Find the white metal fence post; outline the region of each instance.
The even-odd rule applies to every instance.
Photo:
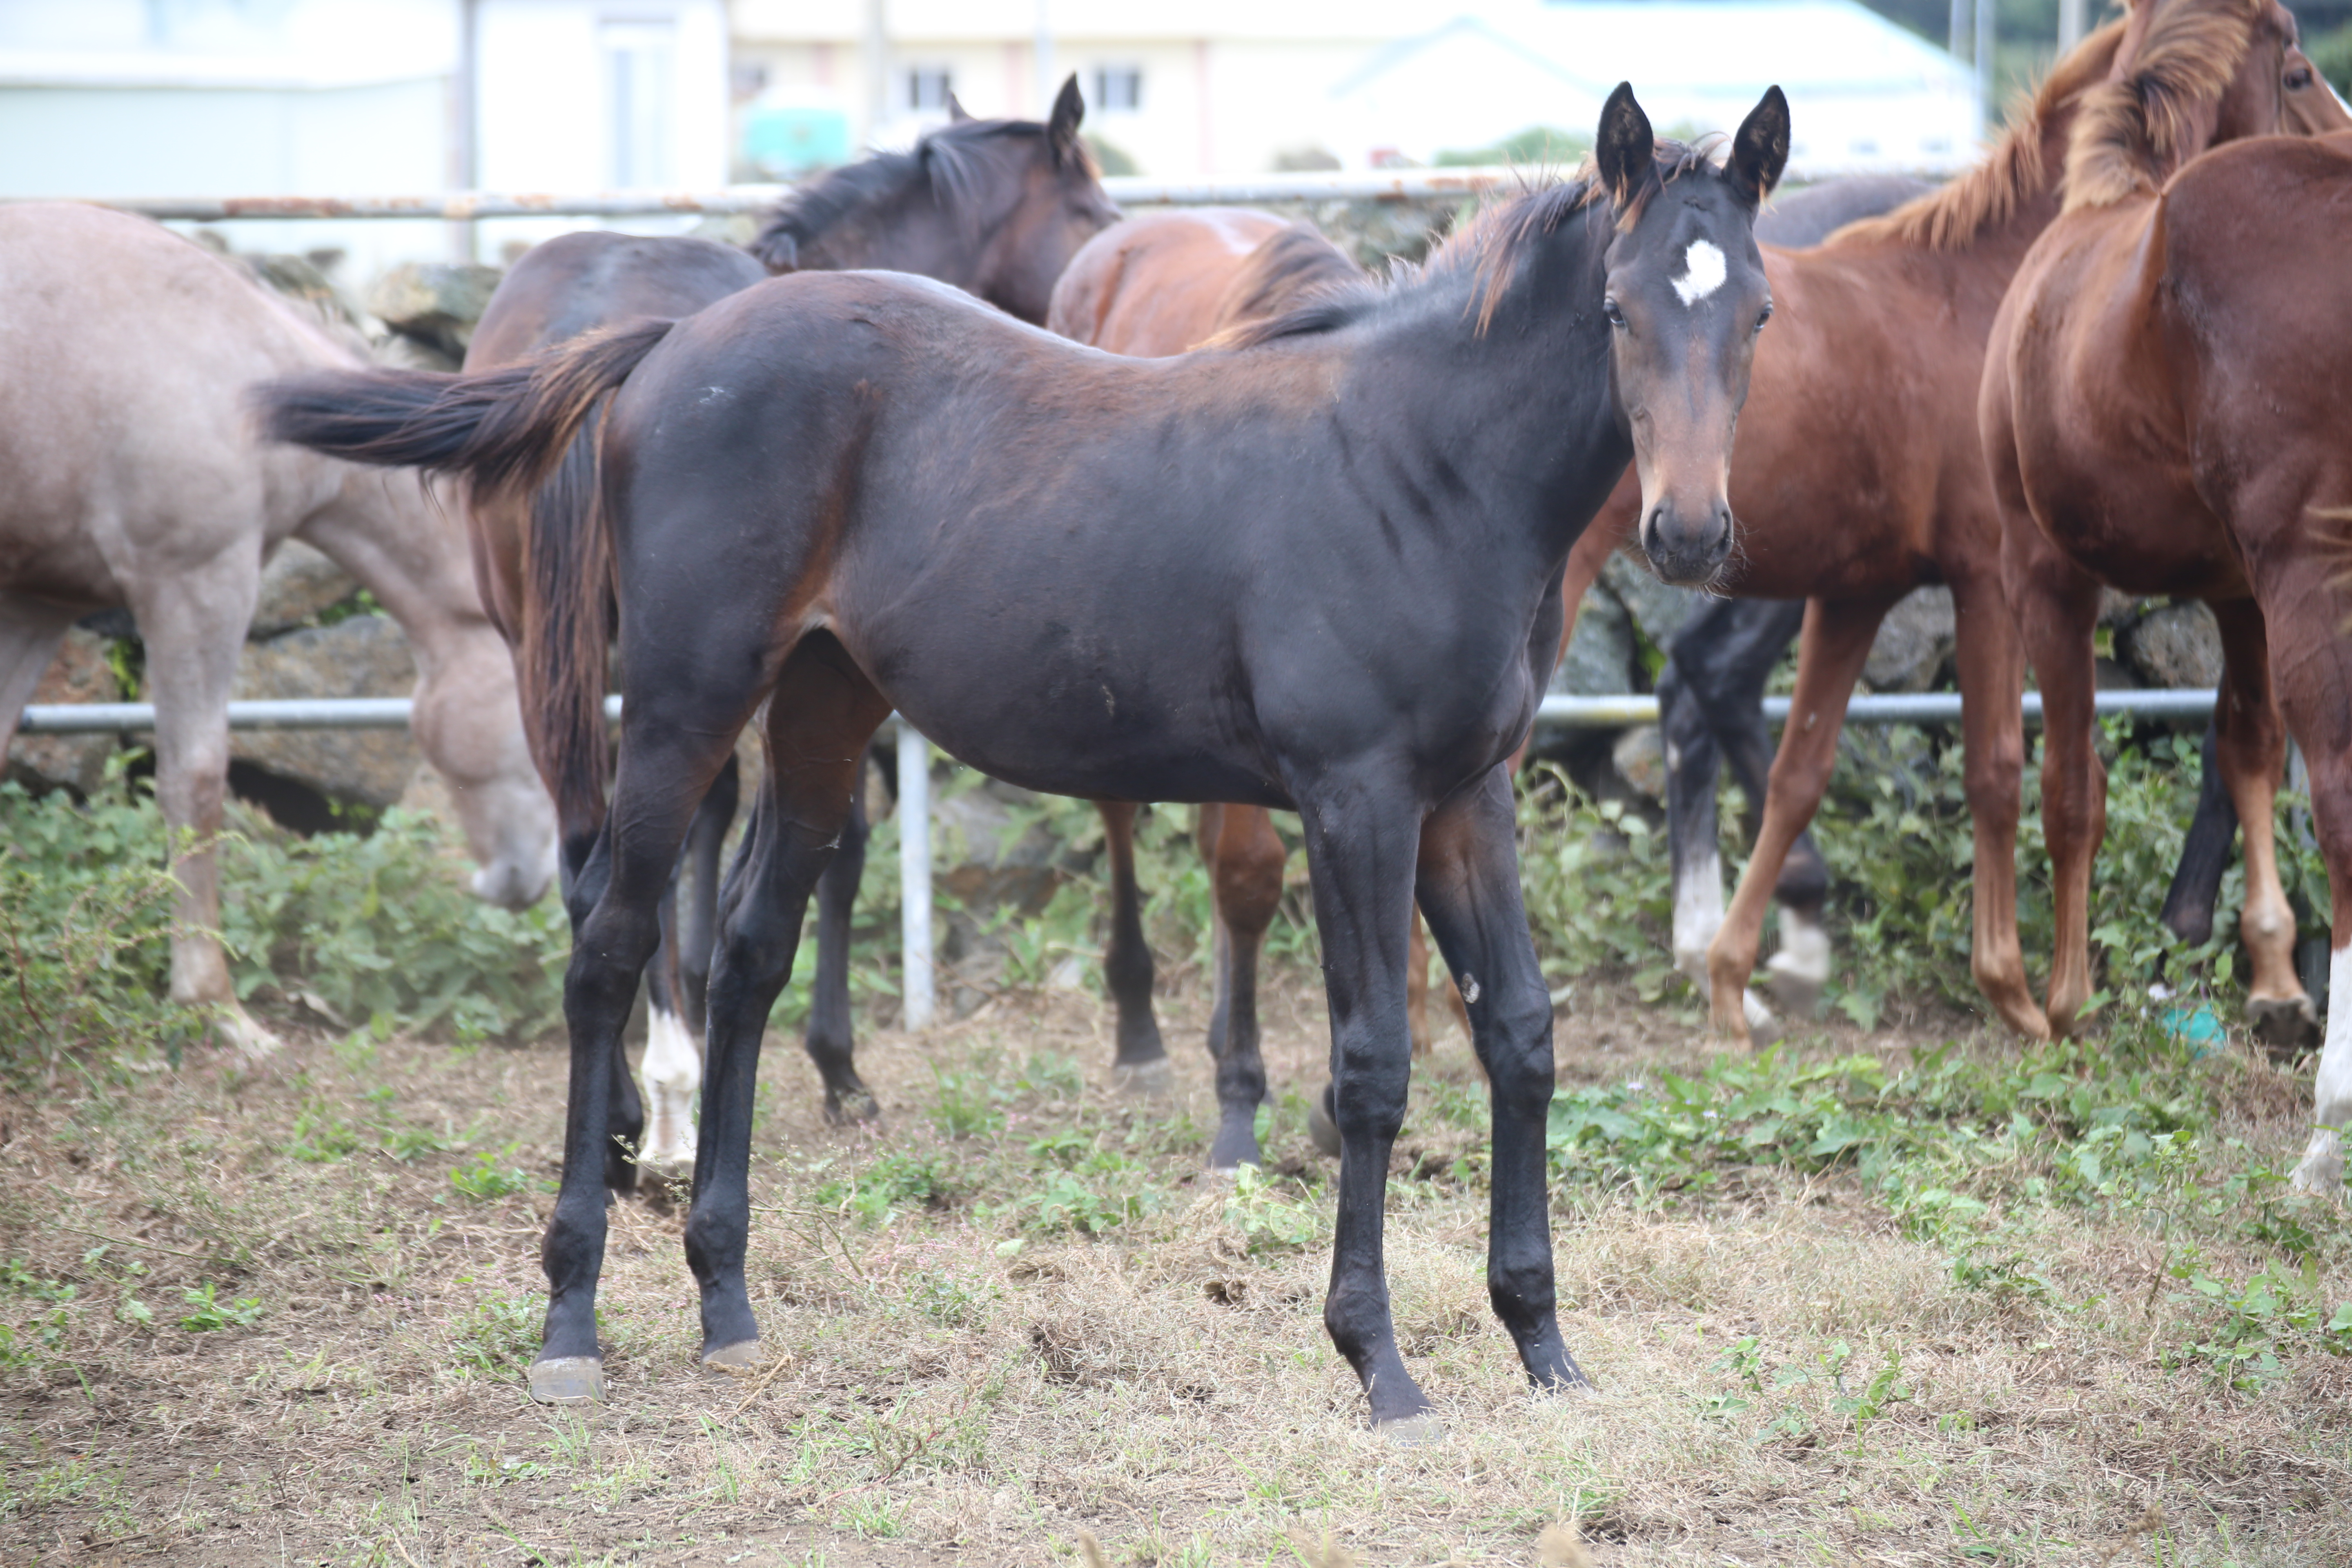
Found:
[[[918,1030],[929,1026],[934,1013],[935,994],[929,792],[929,744],[903,717],[898,721],[897,816],[899,833],[902,911],[902,1000],[905,1028]]]

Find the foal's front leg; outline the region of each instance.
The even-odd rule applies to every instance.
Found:
[[[1411,1069],[1404,973],[1420,815],[1400,779],[1330,780],[1300,799],[1331,1019],[1334,1109],[1342,1148],[1332,1269],[1324,1318],[1333,1342],[1360,1374],[1376,1426],[1412,1421],[1428,1414],[1430,1404],[1403,1365],[1395,1340],[1383,1260],[1384,1200],[1391,1151],[1402,1125]]]
[[[1475,786],[1440,807],[1423,826],[1417,877],[1417,898],[1468,1008],[1475,1047],[1490,1081],[1493,1128],[1488,1285],[1492,1305],[1517,1345],[1532,1384],[1540,1391],[1588,1384],[1564,1343],[1557,1319],[1548,1184],[1548,1111],[1555,1086],[1551,1004],[1530,937],[1519,886],[1511,784],[1499,767]]]

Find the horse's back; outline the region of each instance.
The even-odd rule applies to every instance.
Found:
[[[541,242],[518,259],[497,288],[475,331],[466,361],[468,370],[492,368],[599,327],[634,318],[683,318],[769,277],[767,270],[745,252],[693,237],[641,237],[602,231],[581,231]]]
[[[2284,482],[2303,485],[2319,469],[2329,475],[2312,504],[2341,506],[2352,492],[2352,269],[2344,260],[2352,234],[2352,132],[2315,140],[2268,138],[2232,142],[2189,163],[2162,196],[2166,255],[2162,298],[2168,302],[2179,394],[2191,421],[2201,484],[2218,504],[2225,492]]]
[[[1055,286],[1046,321],[1049,331],[1112,352],[1145,358],[1181,353],[1214,331],[1221,302],[1235,264],[1287,227],[1283,220],[1244,208],[1200,208],[1127,219],[1096,236],[1077,252]]]
[[[272,503],[322,469],[311,455],[258,441],[245,400],[253,384],[301,370],[357,363],[359,357],[229,263],[146,219],[68,203],[0,206],[0,291],[10,302],[0,315],[0,470],[10,477],[5,528],[20,584],[40,579],[58,597],[121,603],[121,575],[137,552],[164,549],[173,560],[199,560],[279,510]]]

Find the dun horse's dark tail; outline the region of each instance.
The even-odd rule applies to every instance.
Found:
[[[675,324],[662,320],[587,335],[514,365],[469,375],[380,370],[320,373],[263,387],[257,398],[268,436],[348,460],[385,467],[413,467],[462,477],[478,500],[530,492],[528,563],[517,664],[523,716],[532,752],[553,793],[571,856],[603,825],[606,765],[603,699],[610,634],[612,578],[608,530],[597,498],[596,437],[603,403]]]

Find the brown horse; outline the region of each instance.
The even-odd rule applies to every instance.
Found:
[[[455,470],[488,488],[535,485],[602,405],[599,498],[575,559],[607,563],[553,584],[588,626],[617,597],[625,712],[611,814],[567,895],[581,916],[565,991],[572,1048],[564,1179],[541,1255],[551,1284],[546,1341],[530,1379],[541,1398],[592,1399],[604,1389],[593,1307],[606,1227],[601,1177],[611,1054],[659,930],[656,910],[698,803],[749,721],[763,712],[768,766],[750,847],[730,873],[711,987],[709,1065],[687,1252],[702,1290],[703,1360],[740,1367],[761,1354],[744,1275],[755,1065],[770,1008],[789,977],[806,903],[848,810],[859,749],[894,706],[967,763],[1028,787],[1087,798],[1245,803],[1300,811],[1324,954],[1343,1156],[1326,1323],[1381,1424],[1419,1420],[1430,1408],[1398,1350],[1381,1260],[1385,1188],[1410,1073],[1402,960],[1416,900],[1462,987],[1494,1093],[1489,1298],[1539,1390],[1581,1384],[1557,1322],[1544,1142],[1554,1076],[1551,1007],[1520,902],[1507,759],[1524,740],[1558,644],[1564,557],[1630,458],[1664,530],[1728,537],[1721,481],[1768,299],[1750,227],[1787,157],[1787,103],[1773,89],[1730,141],[1725,167],[1654,137],[1628,86],[1603,108],[1591,177],[1526,195],[1485,215],[1408,283],[1349,293],[1259,325],[1216,352],[1145,361],[1099,353],[1020,326],[943,285],[886,274],[806,274],[770,280],[688,318],[575,341],[526,364],[472,377],[394,372],[308,378],[267,398],[279,436],[389,465]],[[564,756],[604,746],[602,658],[565,674]]]
[[[2306,1190],[2341,1193],[2340,1131],[2352,1118],[2352,668],[2340,523],[2352,487],[2352,135],[2216,143],[2276,123],[2282,110],[2267,66],[2292,45],[2292,22],[2241,0],[2239,26],[2168,9],[2153,18],[2137,67],[2090,98],[2065,168],[2066,209],[2028,255],[1996,324],[1980,388],[1982,439],[2004,516],[2004,573],[2045,700],[2043,805],[2059,930],[2048,1009],[2058,1028],[2072,1025],[2092,990],[2086,926],[2092,858],[2104,832],[2105,773],[2093,744],[2092,640],[2101,584],[2205,600],[2220,624],[2225,655],[2215,756],[2245,832],[2246,891],[2240,929],[2253,963],[2248,1005],[2257,1034],[2282,1045],[2307,1043],[2316,1020],[2291,961],[2296,921],[2279,885],[2271,826],[2287,729],[2305,749],[2333,904],[2331,1004],[2316,1087],[2316,1128],[2293,1180]]]
[[[2024,752],[2017,722],[2024,664],[2000,572],[2000,517],[1974,430],[1977,389],[1990,325],[2018,263],[2060,208],[2059,179],[2081,102],[2133,57],[2149,16],[2162,10],[2242,17],[2243,0],[2146,0],[2127,17],[2101,27],[2059,62],[1982,163],[1940,190],[1801,252],[1763,251],[1782,320],[1759,346],[1755,406],[1739,429],[1729,488],[1740,527],[1738,545],[1717,587],[1747,597],[1807,600],[1796,692],[1774,764],[1756,847],[1707,955],[1711,1027],[1724,1038],[1747,1040],[1746,1006],[1764,918],[1790,848],[1812,817],[1828,783],[1846,703],[1885,612],[1917,585],[1939,581],[1952,588],[1956,607],[1968,796],[1975,835],[1972,972],[1998,1015],[2021,1035],[2046,1037],[2050,1023],[2028,988],[2016,924],[2014,845]],[[1572,608],[1614,547],[1637,534],[1637,496],[1622,485],[1570,559],[1566,593]],[[2298,114],[2336,113],[2335,102],[2300,58],[2274,49],[2246,65]]]
[[[167,825],[194,841],[173,864],[181,889],[172,945],[172,997],[214,1011],[229,1043],[257,1053],[274,1042],[238,1005],[217,936],[219,884],[212,842],[221,827],[229,755],[226,707],[267,558],[289,536],[315,544],[370,590],[408,633],[420,670],[413,732],[445,778],[480,870],[475,891],[513,908],[537,901],[555,873],[553,816],[524,747],[510,664],[479,606],[458,527],[416,485],[257,439],[242,398],[261,379],[366,363],[363,353],[219,258],[144,219],[75,205],[0,206],[0,446],[8,499],[0,521],[0,754],[24,702],[76,618],[103,607],[129,607],[148,649],[147,679],[156,709],[157,794]]]
[[[918,273],[957,283],[1024,320],[1042,321],[1046,295],[1076,249],[1118,216],[1078,137],[1084,109],[1074,77],[1065,83],[1050,121],[977,120],[962,113],[906,152],[877,154],[794,190],[772,216],[756,248],[778,270],[868,268]],[[745,253],[703,240],[583,231],[536,246],[502,279],[472,338],[466,369],[487,372],[615,322],[688,316],[767,277],[767,269]],[[736,813],[740,785],[731,758],[706,796],[688,839],[687,898],[664,900],[664,949],[648,970],[649,1014],[642,1100],[622,1058],[614,1059],[607,1181],[619,1191],[634,1187],[640,1165],[666,1174],[691,1169],[697,1146],[690,1106],[701,1076],[698,1047],[715,922],[719,848]],[[563,572],[593,497],[593,435],[583,436],[546,486],[530,498],[485,493],[469,508],[469,528],[485,602],[516,649],[526,715],[534,721],[556,700],[531,650],[602,639],[603,628],[535,618],[565,612],[563,602],[531,586]],[[855,1072],[848,983],[849,919],[864,861],[866,822],[856,802],[819,893],[817,964],[805,1043],[824,1081],[830,1118],[873,1115],[874,1101]],[[601,766],[569,774],[550,765],[536,721],[530,727],[562,823],[566,871],[577,869],[604,823],[606,784]]]

